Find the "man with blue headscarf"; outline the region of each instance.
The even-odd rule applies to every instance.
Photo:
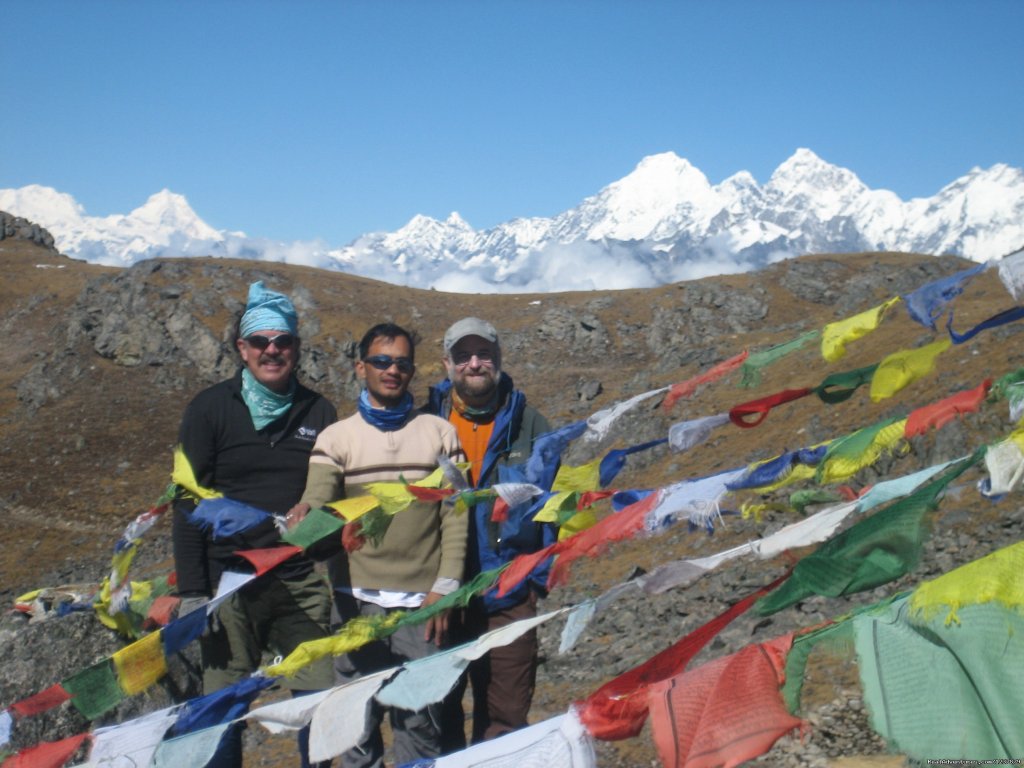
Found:
[[[276,515],[285,515],[303,494],[310,453],[320,432],[336,420],[336,410],[324,397],[298,383],[295,373],[300,351],[297,312],[287,296],[266,288],[261,280],[250,285],[247,305],[239,323],[236,344],[242,364],[236,375],[199,393],[187,407],[179,432],[179,442],[200,486],[220,491],[225,497]],[[301,643],[329,635],[330,591],[308,556],[293,556],[230,597],[219,607],[200,641],[205,694],[235,683],[259,667],[264,649],[285,656]],[[217,540],[189,521],[196,504],[182,497],[175,502],[173,533],[177,587],[182,600],[180,616],[203,607],[214,592],[223,571],[252,571],[252,566],[236,552],[280,545],[280,534],[272,516],[242,532]],[[330,657],[303,668],[297,675],[282,682],[297,694],[330,688],[334,683]],[[210,766],[242,766],[241,728],[231,727]],[[303,767],[307,765],[308,730],[299,733]]]

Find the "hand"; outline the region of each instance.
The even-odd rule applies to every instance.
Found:
[[[285,518],[288,529],[291,530],[298,526],[307,515],[311,508],[310,504],[301,502],[294,505],[288,512]]]
[[[448,629],[450,610],[446,610],[431,618],[425,623],[424,640],[428,641],[433,640],[436,646],[441,647],[446,638]],[[435,603],[443,597],[440,593],[434,592],[429,592],[421,607],[426,607]]]

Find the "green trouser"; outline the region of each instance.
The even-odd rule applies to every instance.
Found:
[[[331,601],[326,581],[314,571],[306,576],[285,580],[267,574],[250,583],[226,600],[218,609],[219,630],[201,638],[204,692],[209,693],[235,683],[258,668],[265,649],[276,655],[288,656],[300,643],[329,636]],[[331,656],[327,656],[303,668],[293,677],[281,679],[281,683],[292,690],[301,691],[323,690],[334,686],[334,674]]]

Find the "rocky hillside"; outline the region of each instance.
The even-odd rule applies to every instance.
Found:
[[[355,342],[371,324],[388,319],[415,330],[420,340],[415,395],[421,401],[428,385],[441,377],[440,339],[448,323],[468,313],[488,317],[502,330],[506,369],[555,425],[562,425],[645,391],[689,378],[744,349],[759,351],[970,265],[962,260],[892,253],[803,257],[751,274],[714,278],[637,291],[468,297],[399,287],[332,272],[225,259],[160,259],[119,271],[72,261],[53,251],[45,232],[5,217],[0,245],[0,325],[7,343],[0,345],[0,512],[5,519],[0,550],[0,599],[7,604],[28,589],[72,583],[98,584],[108,569],[112,545],[125,525],[160,496],[167,482],[180,412],[193,394],[236,368],[230,333],[250,282],[259,278],[292,296],[299,308],[304,342],[301,376],[348,413],[359,390],[354,375]],[[810,399],[777,409],[759,429],[720,429],[706,445],[679,456],[662,447],[631,457],[616,487],[651,488],[799,448],[917,407],[1024,365],[1018,326],[1010,325],[947,351],[934,374],[877,405],[862,391],[838,407]],[[656,596],[628,595],[595,620],[573,652],[558,656],[557,627],[547,627],[534,719],[563,712],[571,701],[660,650],[782,572],[784,562],[741,563],[714,573],[691,587]],[[767,369],[758,389],[739,389],[737,374],[664,412],[653,399],[619,420],[605,441],[574,446],[567,459],[575,465],[611,449],[663,437],[673,422],[722,412],[732,405],[784,389],[817,385],[829,373],[870,365],[895,350],[919,345],[935,337],[897,307],[874,335],[851,345],[846,359],[829,366],[812,345]],[[0,655],[9,660],[0,676],[0,705],[11,703],[110,653],[119,641],[85,613],[32,625],[9,615],[0,627]],[[813,725],[807,739],[777,747],[762,764],[828,765],[836,755],[885,751],[867,727],[851,662],[824,660],[810,672],[806,715]],[[611,548],[600,560],[578,564],[569,585],[554,591],[547,601],[552,608],[598,594],[633,573],[682,556],[711,554],[791,522],[793,512],[768,514],[761,522],[732,517],[712,536],[679,530]],[[994,506],[971,488],[976,472],[943,503],[921,567],[893,589],[914,584],[1021,538],[1024,514],[1013,498]],[[855,488],[957,456],[1010,430],[1004,403],[913,442],[909,450],[856,477]],[[807,626],[889,593],[886,587],[851,601],[810,600],[769,619],[742,616],[699,658],[697,663],[797,627]],[[978,277],[955,303],[958,329],[966,328],[1013,304],[994,272]],[[66,706],[57,714],[18,722],[16,747],[81,732],[85,725]],[[125,703],[108,720],[124,719],[191,690],[186,659],[161,689]],[[145,539],[134,578],[158,576],[170,569],[167,525],[161,522]],[[648,765],[654,757],[648,730],[639,739],[600,747],[602,765]],[[275,740],[253,728],[247,737],[263,745],[259,762],[274,765]]]

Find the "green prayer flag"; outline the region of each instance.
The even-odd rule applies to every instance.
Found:
[[[814,390],[815,394],[826,404],[838,404],[850,398],[859,387],[871,381],[874,373],[878,367],[877,363],[873,365],[849,371],[836,373],[829,375]]]
[[[358,526],[360,536],[373,545],[379,545],[394,519],[394,515],[388,513],[380,506],[364,514],[352,523]]]
[[[831,459],[835,458],[848,459],[855,459],[865,453],[882,430],[899,420],[899,417],[891,417],[837,439],[830,444],[824,457],[818,465],[816,476],[816,481],[821,482],[823,474]]]
[[[796,635],[786,660],[785,673],[785,681],[781,689],[783,699],[788,711],[795,715],[800,709],[800,699],[807,662],[811,652],[821,645],[826,647],[836,656],[852,657],[852,624],[844,619],[819,629]]]
[[[124,695],[117,681],[116,675],[109,659],[106,659],[77,673],[60,684],[72,695],[71,702],[87,720],[93,720],[114,707],[123,699]]]
[[[872,726],[897,750],[923,762],[966,759],[972,761],[1018,759],[1024,756],[1024,730],[1021,726],[1021,714],[1024,710],[1024,687],[1020,683],[1019,671],[1024,668],[1024,616],[995,603],[966,606],[961,610],[961,624],[946,625],[941,615],[927,621],[910,618],[906,597],[880,614],[860,614],[853,621],[862,687]]]
[[[471,598],[484,592],[496,583],[501,573],[508,567],[507,563],[500,567],[489,571],[483,572],[457,590],[443,597],[433,604],[405,614],[401,617],[396,626],[413,625],[424,623],[438,614],[451,608],[467,606]]]
[[[799,514],[804,515],[806,512],[806,507],[813,504],[832,503],[846,500],[842,494],[835,490],[816,488],[799,490],[792,493],[789,498],[789,503]]]
[[[981,454],[977,453],[956,465],[948,472],[883,510],[861,521],[827,541],[815,553],[799,560],[790,577],[777,589],[759,601],[754,608],[762,615],[769,615],[813,595],[836,597],[853,594],[893,581],[911,570],[917,565],[922,544],[928,533],[927,514],[937,506],[937,498],[947,485],[976,462]]]
[[[777,361],[783,357],[798,350],[820,335],[820,330],[816,329],[807,332],[795,339],[772,347],[766,350],[750,354],[744,362],[741,369],[742,377],[740,384],[741,388],[752,388],[758,386],[761,380],[761,369]]]
[[[344,526],[344,522],[334,515],[322,509],[312,509],[296,527],[282,536],[282,540],[289,544],[300,547],[305,550],[318,541],[328,536],[336,533]]]

